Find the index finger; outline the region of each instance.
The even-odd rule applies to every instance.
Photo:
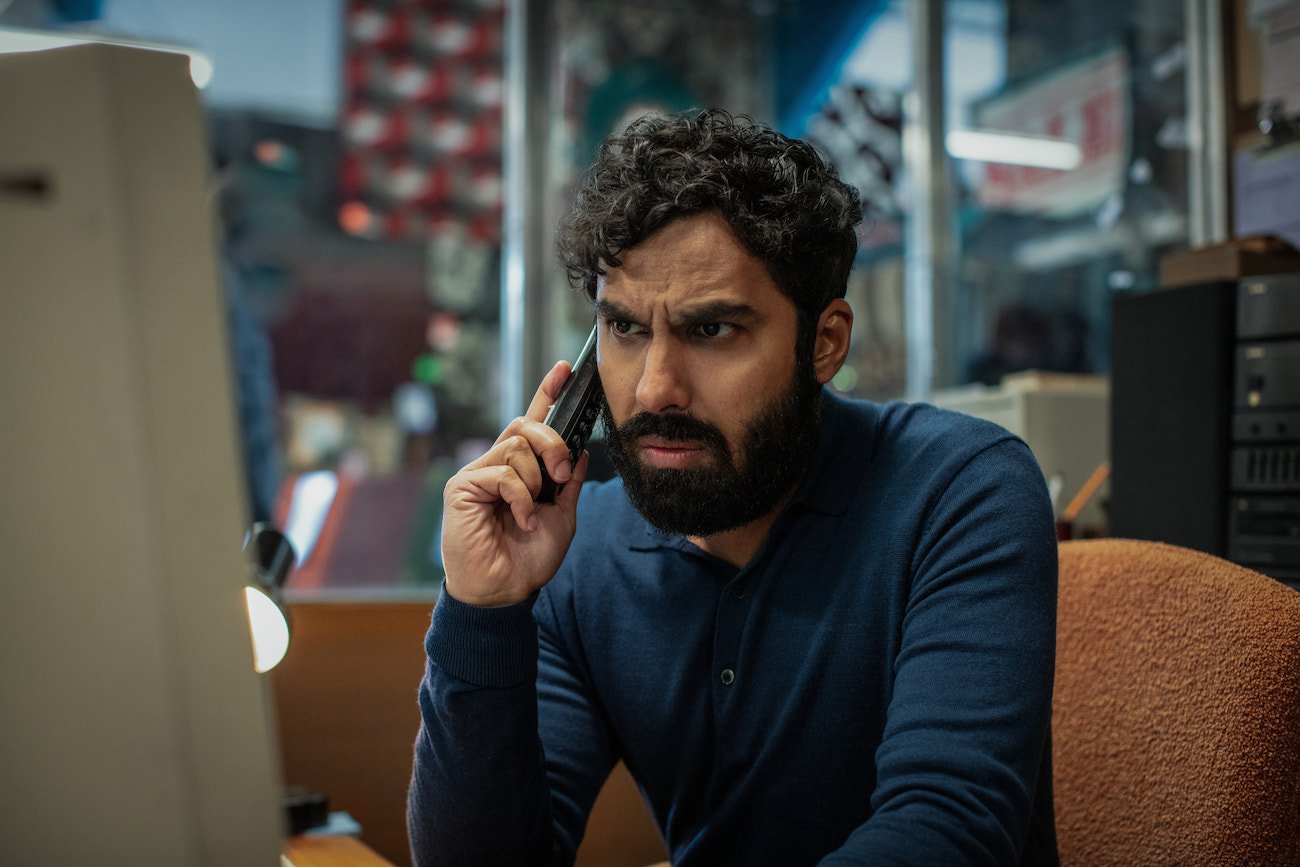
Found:
[[[558,361],[543,379],[532,399],[526,413],[527,417],[538,422],[544,421],[551,406],[558,397],[571,372],[571,367],[568,361]]]

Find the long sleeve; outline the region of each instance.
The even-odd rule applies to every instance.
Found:
[[[1050,782],[1049,732],[1055,636],[1056,550],[1050,509],[1040,471],[1022,442],[1005,440],[976,454],[938,495],[917,546],[883,737],[876,754],[878,777],[872,797],[872,814],[824,864],[1018,864],[1031,833],[1036,786],[1043,776]],[[1041,846],[1051,859],[1056,847],[1052,841]]]
[[[419,691],[421,719],[408,798],[408,827],[415,864],[572,864],[592,804],[614,761],[608,736],[593,708],[585,686],[548,628],[539,628],[532,601],[494,610],[467,606],[444,593],[435,609],[426,642],[427,666]],[[551,604],[543,598],[537,611],[550,614]]]
[[[1048,733],[1055,642],[1056,548],[1045,482],[1027,447],[993,425],[921,405],[866,406],[827,397],[822,446],[808,476],[762,551],[741,569],[710,557],[684,538],[655,532],[635,510],[618,482],[593,485],[579,504],[579,532],[563,567],[532,607],[478,612],[444,597],[430,631],[411,811],[412,839],[420,863],[569,863],[595,797],[616,757],[626,761],[678,867],[724,864],[1051,864],[1055,861]]]

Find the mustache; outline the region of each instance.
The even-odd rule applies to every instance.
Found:
[[[655,436],[671,440],[696,440],[722,454],[729,454],[729,449],[725,438],[718,428],[684,413],[667,413],[659,414],[643,412],[632,417],[617,428],[617,436],[625,442],[644,436]]]

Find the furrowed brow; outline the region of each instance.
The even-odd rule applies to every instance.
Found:
[[[741,303],[718,301],[703,304],[683,311],[673,317],[675,327],[690,327],[714,323],[727,322],[745,325],[761,318],[757,310],[747,304]]]
[[[636,316],[615,302],[604,299],[596,301],[595,306],[597,317],[604,320],[619,322],[636,322]]]
[[[728,322],[743,325],[749,325],[762,318],[761,314],[749,304],[737,302],[718,301],[709,302],[677,312],[672,317],[672,323],[674,328],[689,328],[713,323]],[[602,320],[640,323],[637,315],[616,302],[604,298],[595,302],[596,315]]]

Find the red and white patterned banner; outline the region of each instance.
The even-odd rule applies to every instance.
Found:
[[[396,240],[428,238],[448,229],[462,229],[478,241],[499,241],[502,204],[501,133],[502,129],[504,0],[349,0],[346,13],[347,57],[345,72],[346,107],[341,122],[345,148],[339,181],[343,202],[339,212],[340,225],[353,234]]]

